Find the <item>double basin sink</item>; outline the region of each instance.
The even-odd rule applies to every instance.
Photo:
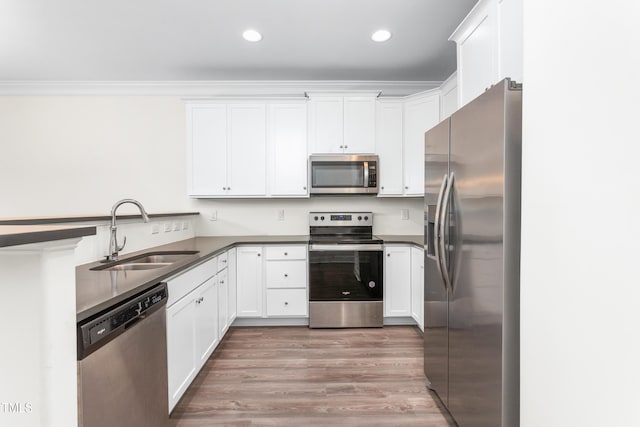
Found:
[[[117,271],[140,270],[149,270],[164,267],[183,260],[198,253],[200,251],[154,251],[112,262],[92,268],[93,271]]]

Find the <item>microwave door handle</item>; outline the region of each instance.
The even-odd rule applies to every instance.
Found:
[[[436,262],[439,274],[443,284],[445,288],[447,283],[445,278],[443,272],[442,262],[440,252],[440,242],[441,238],[440,233],[440,227],[439,225],[441,216],[442,204],[442,200],[448,180],[447,173],[443,177],[441,187],[438,195],[434,223],[434,246]]]
[[[364,187],[367,188],[369,183],[369,163],[370,162],[366,161],[362,164],[364,164]]]

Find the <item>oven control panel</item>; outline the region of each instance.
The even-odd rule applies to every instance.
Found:
[[[309,222],[310,226],[372,226],[373,222],[373,212],[309,212]]]

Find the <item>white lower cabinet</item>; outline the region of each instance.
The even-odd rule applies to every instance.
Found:
[[[196,369],[198,370],[202,367],[217,345],[219,341],[218,318],[218,291],[217,276],[208,280],[196,289],[195,302],[195,334],[196,356]]]
[[[216,275],[218,286],[218,311],[217,309],[218,317],[218,329],[220,338],[222,338],[229,328],[229,302],[228,279],[227,268]]]
[[[412,246],[411,251],[411,316],[423,332],[424,330],[424,250]]]
[[[308,317],[307,278],[307,245],[270,245],[262,247],[237,247],[237,297],[238,317],[251,317],[255,318],[276,317]]]
[[[384,252],[384,315],[386,317],[406,317],[411,316],[411,254],[410,247],[406,245],[386,245]]]
[[[195,333],[196,335],[195,290],[167,309],[167,346],[169,411],[170,413],[195,376],[197,371],[195,362],[196,356]]]
[[[307,316],[307,305],[308,307],[306,288],[300,289],[267,289],[267,316]]]
[[[237,279],[236,281],[237,274],[237,270],[236,249],[234,248],[227,251],[228,261],[227,279],[228,287],[228,306],[229,314],[228,312],[229,326],[233,323],[237,316]]]
[[[167,308],[167,347],[169,411],[170,413],[213,352],[228,329],[235,315],[235,248],[167,280],[167,284],[170,297]],[[233,275],[229,275],[228,265],[232,265]],[[234,290],[231,298],[230,289]]]
[[[211,277],[181,299],[167,308],[167,348],[169,412],[173,409],[219,342],[218,327],[218,293],[216,277]],[[169,293],[171,292],[171,281],[168,281]]]
[[[263,313],[263,304],[262,247],[246,246],[236,247],[237,275],[237,317],[262,317]]]

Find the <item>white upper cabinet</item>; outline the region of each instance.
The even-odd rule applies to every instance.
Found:
[[[440,112],[440,119],[441,121],[451,116],[458,108],[457,74],[454,72],[448,79],[444,81],[440,88],[441,93]]]
[[[308,195],[307,184],[307,109],[306,102],[275,104],[268,104],[268,143],[269,153],[270,187],[269,192],[271,196],[300,196],[304,197]]]
[[[404,106],[404,194],[411,196],[422,196],[424,192],[424,133],[440,122],[440,106],[439,102],[440,98],[439,92],[435,92],[422,94],[414,97],[407,101]],[[381,175],[385,173],[381,166]]]
[[[380,99],[377,103],[376,108],[376,144],[375,151],[379,157],[379,192],[379,196],[387,196],[391,195],[395,196],[403,194],[403,102],[398,100],[396,101],[389,101]]]
[[[373,153],[375,149],[375,101],[377,94],[371,94],[359,96],[345,96],[318,94],[310,94],[309,111],[309,145],[311,153]]]
[[[225,104],[209,104],[205,105],[191,105],[187,106],[188,172],[188,192],[190,196],[206,196],[221,195],[225,194],[227,163],[227,108]]]
[[[457,85],[459,106],[463,106],[484,92],[487,88],[507,77],[522,83],[522,0],[480,0],[450,37],[450,40],[457,42]]]
[[[266,196],[266,110],[265,103],[259,104],[229,104],[228,109],[229,121],[228,144],[229,162],[227,191],[230,196]]]
[[[344,97],[344,151],[348,153],[373,153],[375,149],[375,111],[376,106],[375,97],[370,96],[368,97]]]
[[[266,108],[264,103],[206,103],[187,105],[188,187],[189,195],[199,197],[233,196],[244,197],[266,196]]]

